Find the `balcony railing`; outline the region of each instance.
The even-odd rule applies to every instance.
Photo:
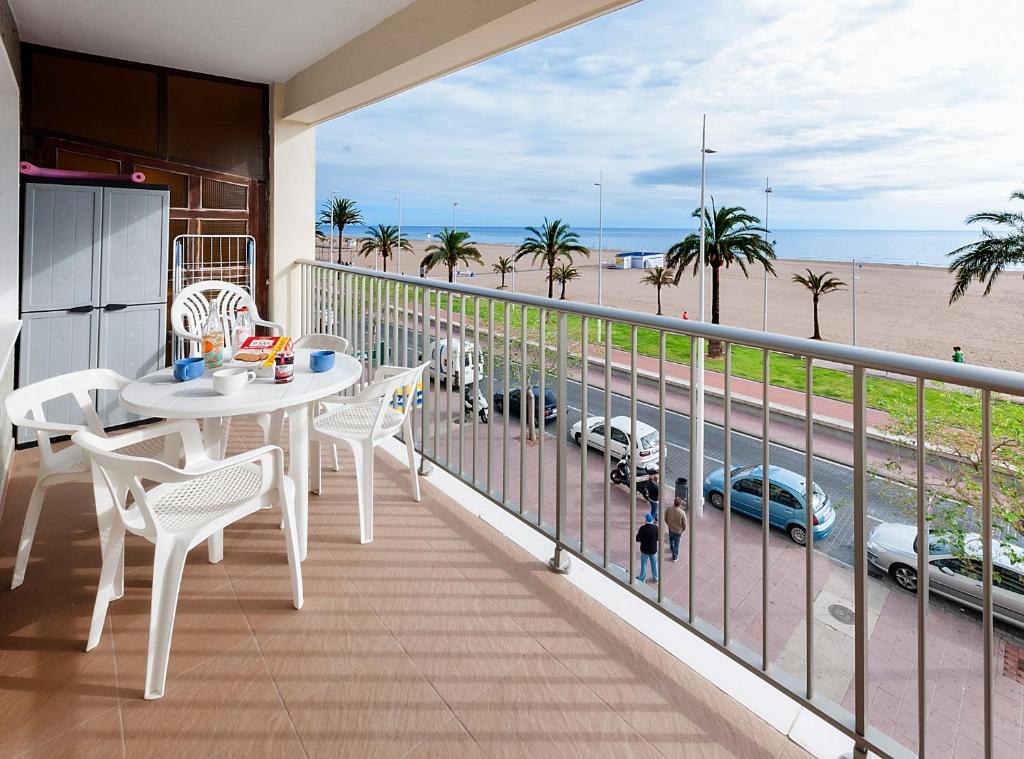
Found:
[[[366,358],[367,381],[378,365],[431,362],[434,378],[417,421],[416,448],[426,458],[554,541],[553,568],[563,568],[569,555],[596,568],[851,738],[857,752],[897,757],[972,741],[987,756],[996,756],[1007,714],[1021,714],[1024,692],[1001,687],[1003,657],[1015,636],[1013,627],[995,623],[994,586],[1002,592],[1006,562],[996,565],[992,539],[960,557],[978,563],[980,619],[953,611],[928,592],[932,555],[922,550],[907,562],[918,578],[916,598],[888,578],[869,577],[869,522],[902,520],[926,535],[944,506],[964,520],[961,526],[989,539],[1007,519],[1006,490],[995,487],[1018,472],[993,451],[1018,441],[993,442],[993,413],[1014,415],[1024,391],[1024,374],[443,282],[308,261],[300,263],[303,332],[329,332],[350,338],[353,352]],[[617,439],[641,440],[653,426],[659,440],[646,450],[662,472],[661,510],[669,504],[678,477],[690,480],[689,525],[678,564],[668,561],[666,541],[659,542],[657,584],[639,583],[636,532],[649,508],[633,476],[625,486],[611,482]],[[721,509],[705,508],[702,484],[708,471],[761,465],[753,519],[750,501],[731,503],[734,487],[721,488]],[[953,625],[982,651],[982,667],[935,659]],[[948,421],[960,430],[976,428],[977,451],[928,439],[931,417],[956,417]],[[591,417],[626,419],[592,438],[600,457],[573,443],[572,426]],[[509,393],[527,386],[555,393],[553,435],[542,402],[516,413]],[[957,719],[935,717],[936,700],[945,698],[953,675],[964,682]],[[691,391],[690,372],[706,344],[722,352],[709,366],[704,392]],[[958,505],[941,483],[957,479],[977,486],[977,501]],[[466,343],[449,375],[442,372],[431,346],[452,345]],[[768,497],[789,487],[790,513],[777,517]],[[800,507],[825,501],[813,491],[816,476],[825,484],[833,510]],[[875,385],[882,372],[908,378],[900,387]],[[769,465],[793,471],[780,488]],[[480,391],[464,401],[467,378]],[[490,407],[486,424],[479,413],[484,398]],[[1003,535],[1014,536],[1012,518]],[[815,539],[831,524],[832,535]]]

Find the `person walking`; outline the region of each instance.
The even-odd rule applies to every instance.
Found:
[[[636,542],[640,543],[640,552],[641,564],[638,579],[641,583],[646,581],[648,564],[649,564],[653,581],[658,582],[657,556],[659,536],[659,530],[652,515],[648,513],[645,517],[645,523],[637,530]]]
[[[675,562],[678,558],[681,535],[687,528],[687,518],[683,506],[684,500],[680,497],[676,495],[672,505],[667,508],[665,516],[665,521],[669,536],[669,545],[671,553],[671,561]]]
[[[962,364],[965,363],[964,355],[960,346],[954,346],[953,351],[952,360],[953,362]]]
[[[644,487],[643,494],[648,501],[650,508],[650,514],[656,522],[659,518],[660,488],[658,473],[651,474]]]

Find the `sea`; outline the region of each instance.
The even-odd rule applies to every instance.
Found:
[[[894,230],[780,229],[769,233],[778,257],[784,259],[865,262],[940,267],[949,266],[949,252],[980,238],[979,231]],[[663,252],[696,229],[642,228],[604,228],[602,238],[603,250]],[[519,244],[527,234],[524,227],[460,226],[460,230],[469,231],[474,242],[490,244]],[[425,240],[438,234],[442,226],[403,226],[402,231],[410,240]],[[598,228],[573,226],[583,244],[595,251],[598,247]],[[358,235],[363,232],[357,227],[351,233]]]

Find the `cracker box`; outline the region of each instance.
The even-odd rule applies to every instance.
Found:
[[[290,337],[284,336],[277,337],[271,336],[253,336],[246,339],[240,348],[235,353],[233,360],[251,366],[264,368],[273,367],[275,356],[280,353],[292,353],[292,341]]]

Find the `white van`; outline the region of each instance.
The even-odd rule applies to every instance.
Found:
[[[450,345],[447,339],[431,342],[426,354],[421,355],[420,361],[428,363],[427,375],[445,385],[450,381],[453,389],[458,389],[464,384],[472,384],[484,375],[483,359],[473,342],[466,342],[456,339],[451,340]]]

